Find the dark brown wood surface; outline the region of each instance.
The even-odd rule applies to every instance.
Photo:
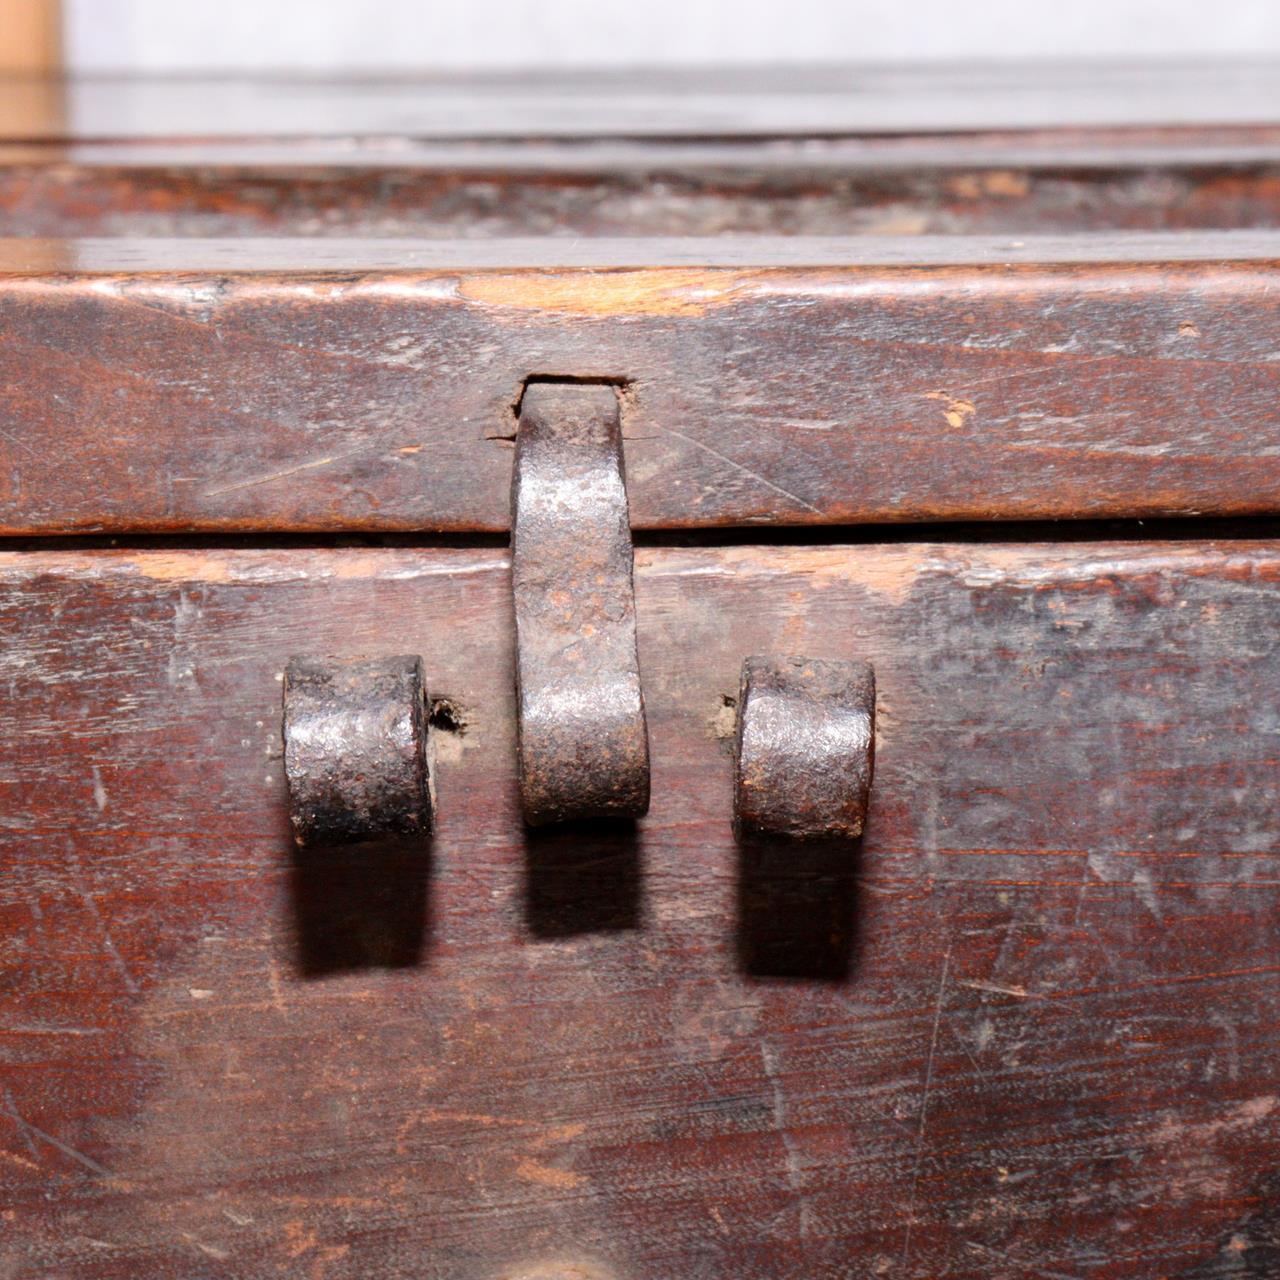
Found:
[[[1280,233],[1004,239],[969,237],[580,241],[5,241],[0,244],[0,530],[10,533],[205,530],[504,530],[508,522],[513,406],[528,375],[611,378],[625,385],[624,424],[633,522],[640,527],[1272,513],[1280,509]]]
[[[1280,545],[1245,543],[642,549],[636,566],[641,659],[653,741],[654,807],[635,833],[594,828],[530,837],[517,820],[508,565],[502,550],[38,551],[0,555],[0,1197],[0,1273],[7,1277],[550,1278],[807,1280],[850,1276],[1260,1279],[1280,1268],[1280,1094],[1274,1033],[1280,1008],[1280,706]],[[280,672],[291,653],[421,651],[438,706],[439,827],[435,846],[299,861],[291,851],[280,762]],[[853,879],[788,880],[789,854],[734,847],[727,737],[742,656],[763,650],[873,659],[879,682],[879,746],[869,828]]]
[[[396,140],[395,144],[112,142],[0,146],[0,235],[45,236],[562,236],[782,234],[1063,233],[1109,230],[1201,230],[1274,227],[1280,220],[1280,128],[1055,131],[792,139],[497,142]]]

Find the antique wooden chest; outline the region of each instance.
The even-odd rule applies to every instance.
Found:
[[[332,84],[9,82],[0,94],[0,1075],[0,1277],[431,1280],[792,1280],[865,1277],[1102,1279],[1280,1277],[1280,74],[1246,69],[980,71]],[[328,662],[394,660],[395,761],[358,756],[392,741],[361,704],[286,757],[282,696],[332,698]],[[377,833],[383,767],[404,770],[395,836]],[[311,808],[286,785],[286,766],[338,770]],[[520,505],[514,596],[508,541],[515,470]]]

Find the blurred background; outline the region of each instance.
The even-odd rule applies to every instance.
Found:
[[[942,0],[653,0],[638,5],[587,0],[358,0],[0,0],[0,57],[9,67],[61,65],[76,73],[185,72],[219,70],[325,72],[701,65],[1045,59],[1236,59],[1280,55],[1280,2],[1266,0],[988,0],[973,6]]]

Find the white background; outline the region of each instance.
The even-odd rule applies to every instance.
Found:
[[[436,69],[835,62],[965,61],[1022,58],[1232,58],[1280,55],[1280,0],[473,0],[438,3],[431,0],[64,0],[66,51],[70,68],[83,71],[296,70]]]

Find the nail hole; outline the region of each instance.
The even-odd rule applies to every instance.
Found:
[[[468,723],[464,711],[457,703],[447,698],[437,698],[431,702],[428,718],[429,724],[432,729],[461,736],[466,733]]]

